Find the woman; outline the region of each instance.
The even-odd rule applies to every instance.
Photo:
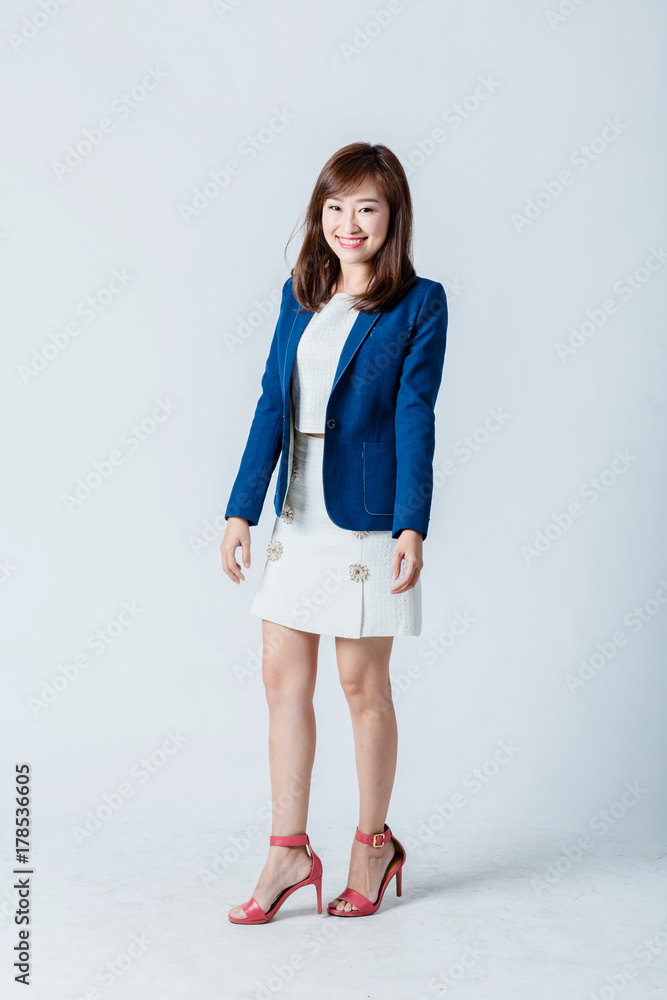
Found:
[[[250,527],[258,523],[269,481],[280,455],[281,463],[274,501],[276,516],[263,575],[250,612],[262,618],[263,652],[262,674],[269,710],[269,741],[273,820],[268,858],[250,901],[229,911],[229,919],[239,923],[266,923],[295,889],[314,883],[320,913],[322,866],[305,833],[316,735],[313,701],[320,635],[334,635],[339,677],[352,714],[360,798],[359,821],[352,844],[347,888],[327,905],[330,915],[357,916],[375,913],[393,876],[400,896],[405,851],[385,822],[396,769],[397,731],[388,667],[394,635],[420,635],[422,547],[430,516],[435,427],[434,409],[443,371],[447,324],[446,296],[442,284],[417,276],[412,263],[412,208],[408,183],[400,162],[386,146],[357,142],[339,149],[322,168],[307,208],[304,244],[283,290],[281,309],[262,380],[262,389],[226,512],[227,525],[221,548],[223,569],[236,584],[246,580],[235,554],[240,545],[245,568],[250,566]]]

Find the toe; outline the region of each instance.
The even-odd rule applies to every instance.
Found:
[[[229,915],[234,918],[239,919],[247,919],[247,915],[240,905],[233,908],[229,911]]]
[[[338,911],[349,911],[358,908],[347,901],[340,898],[341,897],[337,897],[329,903],[330,907],[335,909]]]

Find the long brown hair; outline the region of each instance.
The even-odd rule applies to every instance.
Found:
[[[326,198],[351,193],[368,177],[376,181],[390,205],[390,219],[386,239],[372,260],[373,276],[365,293],[354,297],[351,304],[360,311],[381,311],[393,308],[416,278],[412,257],[413,220],[411,196],[405,171],[395,154],[386,145],[355,142],[342,147],[329,158],[319,174],[300,228],[305,230],[304,241],[296,263],[292,270],[294,296],[303,308],[315,312],[328,301],[340,273],[340,261],[325,239],[322,224],[322,211]]]

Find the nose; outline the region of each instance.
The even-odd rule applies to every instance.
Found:
[[[355,221],[352,215],[348,215],[343,218],[339,227],[339,234],[344,236],[347,235],[353,236],[361,232],[361,228]]]
[[[351,237],[360,233],[362,228],[350,220],[346,220],[339,228],[339,234],[344,236],[348,235]]]

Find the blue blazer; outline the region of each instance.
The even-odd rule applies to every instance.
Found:
[[[442,377],[448,319],[446,294],[442,284],[419,276],[393,309],[383,312],[359,312],[342,349],[327,406],[323,451],[323,493],[327,511],[333,523],[348,530],[391,530],[394,538],[404,529],[415,529],[427,536],[433,486],[433,459],[435,447],[435,405]],[[282,452],[274,500],[276,516],[281,514],[291,474],[294,421],[291,402],[291,378],[298,342],[313,313],[300,306],[292,292],[293,278],[289,277],[283,286],[281,306],[261,384],[261,391],[239,468],[224,516],[246,518],[252,527],[258,523],[272,473]]]

